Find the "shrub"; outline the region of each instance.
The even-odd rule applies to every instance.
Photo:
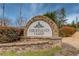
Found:
[[[62,26],[64,27],[60,28],[60,32],[59,30],[60,34],[60,36],[64,37],[68,37],[75,33],[76,31],[77,30],[73,27],[67,26]]]
[[[20,30],[16,28],[6,27],[0,27],[0,43],[8,42],[12,42],[18,40],[19,39],[20,31]]]

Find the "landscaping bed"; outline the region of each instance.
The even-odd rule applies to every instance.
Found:
[[[41,50],[29,51],[23,52],[23,53],[11,52],[13,51],[7,52],[0,52],[0,55],[3,56],[54,56],[55,54],[60,52],[61,50],[61,48],[57,47],[53,47],[55,48]]]

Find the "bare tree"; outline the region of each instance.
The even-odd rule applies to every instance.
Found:
[[[2,14],[2,18],[0,18],[0,25],[2,26],[6,26],[10,25],[11,21],[9,18],[5,17],[5,4],[3,2],[2,7],[2,11],[3,9]]]
[[[3,25],[6,26],[10,25],[11,24],[11,20],[7,18],[4,18],[3,21]]]
[[[26,21],[26,20],[23,16],[22,12],[23,10],[22,11],[23,5],[24,4],[20,4],[19,12],[19,16],[17,20],[16,21],[17,26],[19,27],[23,27],[25,25]]]
[[[11,24],[11,20],[8,18],[0,18],[0,26],[7,26]]]
[[[2,11],[2,15],[1,13],[2,17],[0,19],[0,26],[4,25],[3,24],[4,12],[4,6],[5,8],[4,4],[5,6],[4,2],[1,7]]]

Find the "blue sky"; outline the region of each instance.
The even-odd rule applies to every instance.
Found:
[[[56,10],[60,9],[64,7],[66,11],[66,19],[68,19],[68,21],[66,22],[70,23],[71,21],[76,19],[76,17],[79,17],[79,4],[75,3],[77,4],[73,3],[75,4],[71,4],[65,3],[67,4],[62,3],[64,4],[60,3],[61,4],[57,3],[58,4],[52,3],[28,3],[24,4],[21,5],[23,5],[22,10],[22,16],[27,20],[28,20],[34,16],[39,15],[41,15],[47,12],[55,11]],[[15,25],[15,22],[19,15],[19,9],[21,4],[16,4],[8,3],[10,4],[5,4],[5,17],[6,17],[10,18],[14,23],[12,24]],[[0,4],[0,17],[2,17],[2,4]]]

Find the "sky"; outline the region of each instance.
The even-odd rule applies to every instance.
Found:
[[[13,25],[15,25],[15,22],[19,15],[19,11],[21,4],[22,6],[22,16],[28,21],[29,20],[34,16],[41,15],[45,13],[53,11],[58,10],[62,8],[64,8],[66,12],[66,18],[67,20],[68,18],[67,23],[70,23],[74,20],[76,20],[76,17],[79,17],[79,4],[75,3],[74,4],[70,3],[69,4],[67,3],[27,3],[23,4],[17,3],[6,3],[5,6],[5,10],[4,8],[5,15],[4,16],[9,18],[13,21]],[[0,3],[0,16],[1,18],[3,13],[1,12],[3,11],[2,6],[3,4]]]

